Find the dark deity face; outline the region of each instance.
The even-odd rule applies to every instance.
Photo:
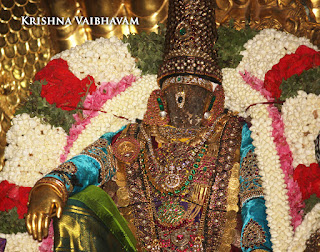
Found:
[[[213,93],[201,87],[194,85],[180,84],[176,84],[169,87],[164,90],[164,98],[166,99],[168,112],[170,119],[170,124],[173,126],[183,128],[196,128],[200,127],[206,111],[213,95]]]

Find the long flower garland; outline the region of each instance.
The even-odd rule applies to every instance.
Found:
[[[242,78],[240,74],[234,69],[224,69],[223,74],[224,78],[223,82],[223,86],[227,93],[234,92],[233,87],[237,87],[236,89],[241,90],[239,94],[235,97],[237,101],[233,102],[239,107],[243,107],[242,113],[252,118],[250,130],[252,131],[253,144],[256,151],[260,174],[262,177],[263,184],[262,184],[266,201],[268,226],[270,227],[271,239],[273,246],[273,251],[286,251],[293,236],[293,229],[291,225],[291,219],[286,186],[284,179],[284,175],[281,168],[280,161],[276,148],[272,134],[272,120],[269,116],[268,105],[260,104],[267,102],[266,98],[256,90],[251,88]],[[249,108],[245,113],[245,110],[252,104],[258,104]],[[244,98],[240,104],[242,96]]]
[[[284,124],[279,111],[273,104],[269,104],[267,107],[269,114],[269,116],[272,120],[272,136],[274,140],[279,158],[280,162],[281,168],[283,172],[286,185],[287,185],[290,208],[290,214],[292,218],[292,226],[295,228],[301,223],[302,219],[302,213],[301,211],[304,206],[302,202],[302,198],[300,190],[298,185],[292,178],[293,172],[292,159],[292,153],[286,140],[284,133]],[[246,71],[244,75],[240,73],[244,80],[254,89],[259,91],[269,102],[273,102],[274,99],[271,93],[263,87],[264,83],[256,77],[252,76]]]
[[[260,91],[263,97],[260,97],[251,90],[248,89],[240,79],[236,70],[241,70],[246,73],[245,79],[250,83],[247,70],[250,69],[257,76],[263,80],[265,75],[272,66],[280,60],[288,50],[294,52],[300,44],[306,44],[310,46],[309,42],[302,39],[295,39],[292,35],[288,35],[272,30],[265,30],[258,35],[246,44],[247,51],[243,52],[244,57],[242,61],[235,70],[224,71],[224,81],[223,83],[226,94],[236,100],[229,99],[226,103],[230,108],[239,111],[245,117],[250,116],[253,118],[251,122],[253,126],[251,127],[253,140],[258,157],[260,172],[262,177],[267,209],[267,217],[270,229],[274,251],[287,251],[288,247],[293,236],[293,231],[290,222],[292,222],[294,227],[298,226],[301,221],[301,215],[299,211],[303,205],[301,198],[301,193],[298,186],[291,178],[293,170],[291,152],[286,143],[283,133],[283,124],[279,114],[272,105],[261,105],[271,100],[272,95],[262,87],[262,81],[255,86],[250,86],[254,89]],[[266,45],[279,48],[280,52],[273,54],[265,55],[263,49]],[[281,41],[289,41],[291,45],[281,43]],[[252,104],[262,104],[252,107]],[[252,46],[252,50],[247,49]],[[252,103],[248,104],[249,99]],[[235,95],[240,92],[239,96]],[[258,53],[261,49],[262,53]],[[285,146],[281,146],[284,142]]]
[[[283,107],[284,114],[282,123],[281,118],[272,106],[259,103],[266,103],[270,101],[271,95],[266,93],[258,79],[263,80],[265,75],[285,54],[294,52],[302,44],[314,49],[318,49],[305,38],[297,38],[292,35],[270,29],[261,32],[245,44],[246,51],[240,52],[244,57],[236,69],[223,69],[224,80],[223,85],[226,95],[226,106],[232,110],[237,111],[243,116],[252,118],[252,134],[262,177],[267,209],[267,217],[270,229],[274,251],[296,251],[290,249],[301,244],[316,230],[316,225],[310,226],[318,217],[319,207],[313,209],[297,229],[295,235],[291,223],[295,226],[300,222],[297,211],[301,206],[301,199],[291,197],[297,192],[297,186],[289,178],[295,165],[301,163],[295,147],[300,140],[294,137],[294,129],[289,130],[293,111],[298,118],[302,116],[291,103],[302,98],[289,98]],[[131,57],[126,45],[114,38],[109,40],[103,39],[87,42],[83,45],[56,55],[55,59],[62,58],[68,62],[69,70],[82,81],[87,75],[91,75],[98,90],[88,94],[84,98],[82,106],[84,110],[81,117],[76,116],[76,122],[69,134],[68,143],[54,144],[60,152],[55,157],[63,153],[62,160],[77,154],[85,147],[105,132],[118,130],[122,126],[138,118],[142,119],[143,115],[146,110],[146,101],[151,92],[157,88],[156,75],[146,75],[135,81],[135,76],[139,77],[141,71],[135,67],[135,60]],[[316,116],[319,111],[309,109],[308,118],[302,121],[309,133],[307,139],[302,137],[309,144],[304,144],[304,150],[312,151],[312,138],[316,133],[319,123]],[[0,174],[0,179],[16,180],[13,176],[17,163],[9,162]],[[10,146],[15,141],[20,144],[23,139],[14,129],[15,121],[12,128],[11,139],[16,139],[8,147],[7,153],[8,157],[17,150]],[[8,239],[7,251],[14,251],[12,243],[21,251],[20,245],[13,241],[15,235],[4,235],[0,236]],[[309,101],[304,94],[302,108],[308,108],[313,101],[316,105],[320,98],[309,94]],[[43,133],[45,137],[49,135],[49,139],[56,139],[55,133],[50,133],[49,126]],[[279,143],[285,139],[282,132],[284,130],[290,149],[286,146],[279,147]],[[46,171],[42,169],[48,165],[36,169],[40,172],[38,177],[52,169],[51,167]],[[30,238],[30,247],[37,243],[30,236],[25,236]],[[249,72],[258,78],[254,80],[249,78]],[[43,155],[37,152],[34,156],[35,160]],[[311,120],[314,126],[306,125],[307,120]],[[248,71],[245,79],[238,72],[244,73]],[[290,161],[290,150],[293,154],[293,161]],[[310,159],[305,160],[306,165],[312,159],[310,154]],[[280,132],[274,129],[280,125]],[[127,84],[123,85],[124,78],[126,78]],[[112,88],[121,89],[118,93]],[[289,163],[284,162],[289,156]],[[19,126],[28,122],[20,122]],[[290,244],[294,238],[294,244]],[[96,100],[100,101],[95,105]]]
[[[111,99],[115,96],[126,90],[136,79],[133,75],[123,77],[119,82],[110,82],[106,83],[102,82],[98,89],[92,94],[89,94],[85,99],[83,103],[83,113],[81,117],[79,115],[75,115],[75,122],[70,129],[67,139],[67,144],[64,149],[65,149],[65,153],[61,156],[60,161],[62,162],[66,161],[68,155],[72,147],[74,142],[78,139],[78,137],[86,127],[88,125],[91,123],[91,119],[97,116],[99,111],[101,110],[103,105],[106,101]]]

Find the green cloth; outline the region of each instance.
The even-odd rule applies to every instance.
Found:
[[[100,188],[93,186],[89,186],[84,190],[69,198],[61,219],[55,221],[54,230],[55,228],[55,251],[118,251],[136,251],[136,241],[126,221],[120,213],[113,201],[107,193]]]

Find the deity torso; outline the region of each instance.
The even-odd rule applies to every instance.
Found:
[[[237,118],[228,113],[222,114],[210,127],[202,127],[197,129],[150,125],[142,123],[129,125],[117,138],[112,145],[113,152],[117,159],[117,169],[116,178],[106,186],[106,190],[113,198],[120,211],[127,220],[138,241],[138,250],[157,251],[202,251],[224,250],[231,244],[236,221],[236,215],[238,208],[238,194],[239,148],[241,140],[241,129]]]

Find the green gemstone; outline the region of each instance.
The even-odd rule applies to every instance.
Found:
[[[199,153],[198,155],[199,157],[203,157],[205,155],[203,153]]]
[[[201,161],[198,157],[196,160],[196,162],[200,162]]]
[[[181,193],[180,192],[180,190],[175,190],[175,194]]]
[[[212,109],[214,101],[215,101],[216,97],[214,95],[211,100],[210,104],[208,108],[208,112],[209,111]]]
[[[139,159],[142,161],[140,162],[144,162],[144,159],[143,158]]]
[[[203,146],[206,148],[208,148],[208,145],[206,144]]]
[[[180,35],[182,35],[182,36],[186,34],[187,32],[186,28],[183,28],[179,30]]]
[[[194,178],[193,177],[192,175],[189,175],[188,178],[190,181]]]
[[[162,104],[162,102],[161,98],[157,98],[157,102]]]
[[[162,196],[165,197],[167,195],[164,193],[162,193]]]
[[[160,110],[163,111],[164,111],[164,105],[160,104],[162,105],[159,105]]]
[[[187,182],[186,180],[185,185],[188,186],[190,182],[188,180]]]
[[[204,166],[203,171],[207,171],[207,167],[205,167]]]
[[[201,149],[202,152],[206,152],[206,149]]]
[[[168,195],[171,196],[174,194],[172,192],[168,192]]]
[[[193,167],[198,168],[200,166],[198,164],[194,164]]]
[[[193,169],[192,171],[191,169],[191,173],[194,174],[197,172]]]
[[[181,190],[185,190],[185,188],[187,187],[183,186],[182,185]]]
[[[142,168],[145,168],[145,164],[142,164]]]
[[[181,81],[181,77],[177,77],[177,80],[180,81]]]

